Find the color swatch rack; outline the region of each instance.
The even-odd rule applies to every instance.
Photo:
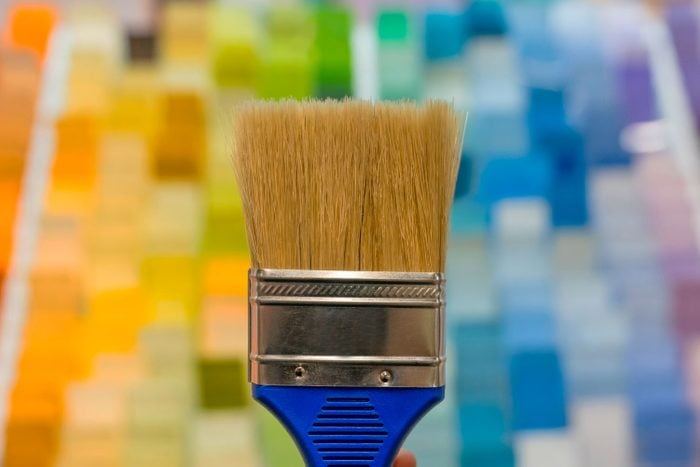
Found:
[[[448,265],[449,387],[446,401],[422,420],[406,442],[422,465],[480,467],[690,467],[697,464],[700,363],[700,288],[698,148],[698,64],[700,11],[692,1],[677,0],[663,5],[593,0],[350,1],[335,2],[107,1],[16,3],[0,8],[3,24],[0,51],[0,374],[2,466],[302,466],[293,442],[270,414],[251,403],[247,383],[247,251],[241,206],[230,162],[230,116],[244,99],[320,98],[450,99],[469,116],[453,213]]]

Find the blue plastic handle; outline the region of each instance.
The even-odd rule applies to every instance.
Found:
[[[353,388],[328,387],[266,386],[253,385],[253,397],[270,410],[283,424],[295,440],[309,467],[389,467],[408,433],[420,418],[444,398],[444,387],[434,388]]]

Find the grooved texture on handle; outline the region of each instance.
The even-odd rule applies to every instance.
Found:
[[[307,433],[316,451],[322,459],[332,465],[338,463],[358,465],[371,465],[375,460],[384,442],[389,434],[383,421],[368,397],[332,397],[328,396]]]
[[[253,396],[274,413],[292,435],[310,467],[389,467],[406,435],[419,419],[444,397],[444,388],[357,388],[262,386],[253,385]]]

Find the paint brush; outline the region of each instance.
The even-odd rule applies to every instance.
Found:
[[[444,358],[445,260],[449,218],[461,146],[463,117],[447,103],[433,100],[424,104],[327,100],[315,101],[254,102],[243,105],[234,116],[234,164],[242,197],[252,264],[249,276],[250,349],[249,372],[254,397],[275,414],[293,436],[309,466],[389,466],[414,423],[444,397]]]

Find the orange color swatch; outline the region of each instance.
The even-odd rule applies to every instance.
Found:
[[[20,4],[13,7],[9,15],[9,37],[10,43],[14,46],[28,49],[36,53],[42,60],[47,50],[50,36],[53,29],[57,21],[57,13],[55,9],[48,5],[32,4]]]

